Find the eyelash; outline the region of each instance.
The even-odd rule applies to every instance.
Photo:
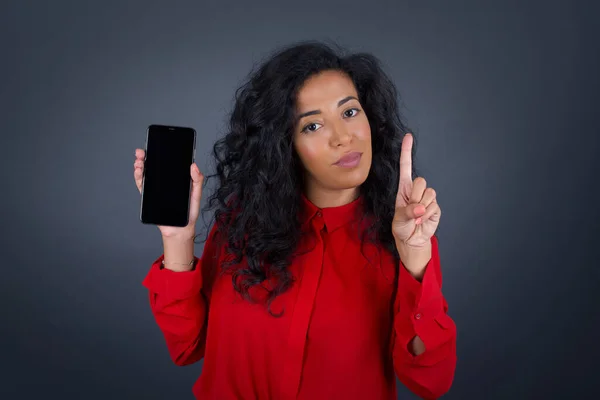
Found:
[[[313,131],[309,131],[307,128],[312,125],[318,125],[315,123],[308,123],[301,131],[302,133],[315,132]],[[356,112],[356,114],[350,117],[346,117],[348,118],[352,118],[357,116],[361,111],[359,108],[350,108],[352,109],[345,110],[344,113],[349,112],[347,111],[355,110]]]

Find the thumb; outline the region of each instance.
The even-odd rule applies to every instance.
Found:
[[[197,165],[193,163],[190,168],[190,172],[192,180],[192,187],[190,199],[190,223],[195,223],[198,217],[199,213],[200,206],[202,193],[202,185],[204,181],[204,175],[200,171]]]
[[[427,208],[423,204],[419,203],[413,203],[404,207],[400,207],[396,209],[395,216],[395,220],[398,222],[407,222],[413,219],[415,219],[425,214]]]

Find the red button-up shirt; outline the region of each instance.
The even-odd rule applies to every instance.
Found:
[[[270,316],[263,305],[246,302],[233,288],[230,275],[217,275],[213,273],[224,258],[224,252],[215,244],[216,224],[212,228],[200,259],[196,258],[195,268],[188,272],[175,272],[160,267],[164,254],[154,261],[143,283],[150,293],[150,306],[157,323],[164,335],[171,358],[178,365],[187,365],[204,358],[202,372],[192,389],[197,399],[310,399],[396,399],[395,376],[420,398],[436,398],[447,392],[452,383],[456,362],[456,325],[447,313],[447,303],[441,291],[442,281],[437,239],[432,237],[432,256],[420,283],[401,264],[397,268],[390,252],[368,243],[361,247],[356,234],[355,213],[362,203],[360,198],[347,205],[320,209],[303,197],[305,227],[310,232],[299,245],[307,250],[293,260],[290,269],[296,281],[291,288],[272,303],[272,312],[285,311],[281,317]],[[417,334],[427,347],[424,353],[414,357],[408,350],[408,344]]]

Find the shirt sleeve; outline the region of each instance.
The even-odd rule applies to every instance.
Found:
[[[212,278],[218,264],[215,237],[217,224],[215,223],[205,243],[202,258],[194,257],[194,268],[190,271],[176,272],[162,267],[163,253],[152,264],[148,273],[142,283],[148,290],[151,311],[159,328],[164,336],[169,353],[174,363],[180,366],[195,363],[204,357],[208,303],[210,298],[209,291]]]
[[[456,326],[452,318],[447,314],[448,305],[442,293],[442,277],[437,238],[432,236],[432,257],[427,265],[422,281],[418,281],[409,273],[400,261],[398,288],[395,304],[393,355],[394,367],[399,380],[418,396],[425,399],[436,399],[448,391],[453,381],[456,364]],[[417,335],[425,344],[425,352],[415,357],[408,349],[409,342]]]

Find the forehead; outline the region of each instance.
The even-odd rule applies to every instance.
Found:
[[[299,90],[297,98],[297,105],[299,110],[303,110],[310,107],[317,108],[321,105],[326,106],[337,102],[341,99],[350,96],[358,97],[356,89],[351,79],[344,73],[337,71],[325,71],[309,78]]]

